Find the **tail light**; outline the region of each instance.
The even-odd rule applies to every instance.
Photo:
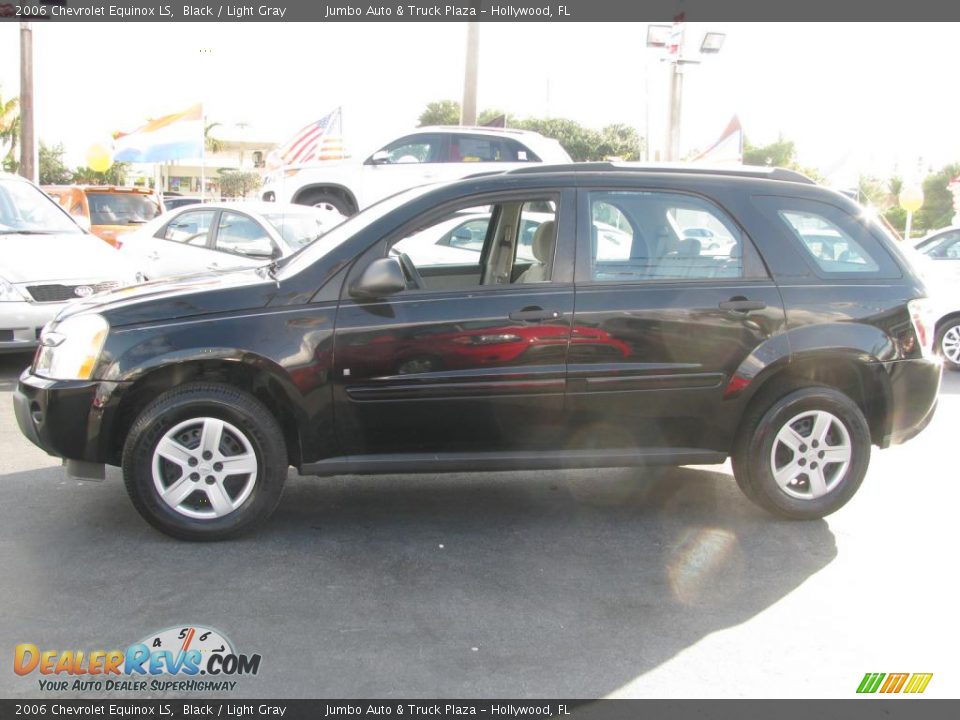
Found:
[[[934,353],[933,349],[936,317],[932,302],[926,298],[910,300],[908,306],[911,321],[917,340],[920,344],[922,355],[926,357],[933,357]]]

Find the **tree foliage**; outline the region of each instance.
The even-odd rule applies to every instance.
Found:
[[[123,185],[126,181],[126,176],[129,169],[129,163],[120,162],[120,163],[115,162],[105,171],[96,171],[88,167],[82,166],[77,168],[73,174],[73,182],[78,184],[99,185]]]
[[[787,140],[780,136],[775,142],[760,146],[754,145],[745,136],[744,141],[743,164],[748,165],[790,168],[796,163],[796,150],[794,142]]]
[[[219,172],[219,186],[222,195],[226,197],[244,197],[249,193],[258,189],[261,184],[261,178],[259,173],[250,171],[245,171],[222,169]]]
[[[786,168],[800,172],[814,180],[822,180],[822,176],[816,168],[802,165],[798,162],[795,142],[785,139],[781,134],[776,141],[765,145],[754,145],[744,136],[743,165],[749,165]]]
[[[923,206],[914,214],[914,226],[919,230],[934,230],[950,225],[955,212],[953,205],[953,196],[948,187],[949,183],[960,174],[960,163],[954,163],[945,166],[939,170],[928,175],[924,180],[922,185],[924,196]]]
[[[487,123],[502,115],[506,116],[506,127],[537,132],[546,137],[557,139],[574,161],[592,161],[616,158],[623,160],[640,160],[643,148],[643,140],[635,129],[625,124],[613,124],[599,130],[586,127],[575,121],[563,118],[528,118],[520,119],[499,109],[485,109],[477,116],[480,124]],[[450,100],[429,103],[420,117],[420,125],[455,125],[459,123],[460,113],[460,103]]]
[[[215,137],[212,133],[212,131],[223,124],[219,122],[212,122],[204,125],[204,143],[206,151],[212,153],[218,153],[223,150],[224,144],[221,140]]]
[[[73,174],[65,164],[63,158],[65,150],[61,142],[51,147],[40,141],[38,151],[38,159],[39,163],[38,172],[40,185],[54,185],[69,184],[73,178]]]
[[[21,122],[19,110],[19,98],[13,97],[6,101],[0,94],[0,151],[3,155],[1,162],[4,170],[15,171],[18,164],[16,160],[16,149],[20,134]]]
[[[448,100],[443,100],[429,103],[419,117],[419,126],[448,125],[455,125],[459,123],[461,111],[459,102]]]

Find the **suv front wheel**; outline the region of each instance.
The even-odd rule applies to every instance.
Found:
[[[185,540],[220,540],[247,530],[267,519],[279,503],[288,468],[286,450],[282,432],[270,412],[254,397],[228,386],[197,383],[166,392],[145,408],[136,419],[125,442],[122,463],[126,488],[138,512],[152,525],[166,534]]]
[[[769,405],[761,403],[746,416],[733,455],[734,474],[740,487],[751,500],[771,512],[792,519],[817,519],[833,513],[849,501],[861,484],[869,464],[871,445],[869,427],[859,407],[847,396],[832,388],[816,386],[793,390]]]

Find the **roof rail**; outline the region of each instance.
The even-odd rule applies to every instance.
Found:
[[[714,166],[687,164],[650,164],[627,162],[587,162],[547,165],[532,165],[507,171],[507,174],[534,174],[576,172],[632,172],[711,175],[768,179],[809,184],[816,184],[814,180],[800,172],[780,167],[746,166]]]

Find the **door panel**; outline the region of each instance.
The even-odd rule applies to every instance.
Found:
[[[577,445],[606,444],[612,446],[717,448],[717,439],[725,436],[718,413],[727,381],[755,348],[783,327],[784,317],[779,291],[770,281],[745,284],[689,284],[651,287],[631,286],[578,288],[568,368],[568,410],[577,428]],[[765,306],[761,309],[742,311],[721,309],[720,305],[742,296]]]
[[[729,451],[730,425],[723,391],[737,369],[763,342],[784,330],[785,318],[780,292],[767,273],[749,238],[721,208],[704,198],[669,192],[595,190],[580,191],[576,307],[568,364],[568,412],[576,428],[573,447],[681,447]]]
[[[480,291],[466,297],[463,292],[413,295],[375,303],[342,302],[338,315],[335,348],[337,423],[342,445],[351,453],[418,452],[458,452],[541,448],[551,447],[563,425],[566,355],[573,312],[573,287],[548,287],[542,285]],[[512,320],[509,314],[538,306],[558,316],[547,320]]]
[[[338,311],[334,367],[338,434],[348,453],[483,452],[557,448],[565,429],[564,400],[567,355],[574,309],[573,264],[575,193],[552,190],[543,192],[506,193],[501,197],[483,196],[481,214],[465,198],[462,204],[442,209],[375,245],[352,267]],[[458,250],[459,254],[478,258],[470,265],[430,264],[436,257],[424,252],[418,264],[405,251],[415,252],[410,239],[439,237],[466,216],[483,216],[487,227],[481,252]],[[373,259],[387,256],[412,265],[420,277],[408,272],[407,290],[378,301],[356,301],[348,294],[352,282]],[[522,222],[532,202],[553,220],[541,228],[541,254],[545,255],[537,280],[509,282]],[[555,241],[553,257],[547,250]]]

